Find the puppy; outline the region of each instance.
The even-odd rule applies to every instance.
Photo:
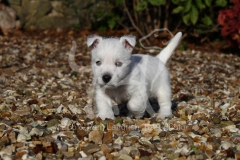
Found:
[[[149,105],[148,99],[152,97],[157,98],[160,108],[159,112],[157,113],[157,117],[160,118],[170,117],[172,115],[171,106],[171,90],[169,74],[165,64],[179,43],[182,33],[180,32],[174,36],[166,47],[155,57],[149,55],[131,54],[132,50],[136,43],[136,40],[134,36],[124,36],[120,38],[105,38],[95,35],[91,36],[87,38],[87,45],[91,50],[93,75],[93,79],[96,90],[95,97],[96,104],[98,111],[97,115],[102,119],[111,118],[109,119],[114,119],[113,104],[113,100],[117,103],[126,103],[129,110],[134,116],[136,118],[141,118],[144,114],[145,110],[151,110]]]

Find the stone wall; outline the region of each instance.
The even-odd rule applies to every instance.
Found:
[[[86,29],[91,28],[91,20],[92,9],[97,6],[96,0],[6,0],[10,7],[14,9],[21,22],[23,28],[35,28],[44,29],[49,28],[70,27],[78,27],[82,29]]]

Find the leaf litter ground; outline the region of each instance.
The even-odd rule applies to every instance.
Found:
[[[86,46],[86,36],[73,36],[71,32],[65,34],[59,33],[57,37],[49,31],[36,34],[28,34],[10,37],[0,37],[0,153],[1,159],[73,159],[84,158],[89,159],[93,158],[102,159],[168,159],[240,159],[240,58],[236,55],[189,50],[176,52],[167,64],[171,74],[171,80],[173,99],[176,103],[177,107],[172,118],[162,120],[154,118],[134,119],[122,116],[118,117],[114,120],[104,120],[94,117],[95,110],[94,106],[92,80],[90,61],[90,53]],[[76,62],[80,67],[79,73],[69,68],[68,57],[73,39],[77,42]],[[136,46],[135,53],[141,53],[148,52]]]

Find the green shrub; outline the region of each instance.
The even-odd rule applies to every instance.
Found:
[[[96,16],[95,29],[103,29],[105,30],[110,29],[133,28],[142,36],[146,35],[153,30],[157,28],[167,28],[172,31],[181,30],[189,35],[197,37],[203,34],[207,34],[217,32],[220,30],[219,26],[217,23],[218,11],[229,5],[227,0],[115,0],[100,0],[108,6],[100,6],[98,13]]]
[[[216,7],[225,7],[227,4],[227,0],[215,0],[217,1],[209,0],[172,0],[172,3],[176,5],[177,7],[173,9],[173,13],[182,15],[182,19],[185,25],[187,25],[187,26],[191,24],[193,25],[202,24],[202,25],[209,26],[213,25],[213,21],[216,20],[217,20],[217,18],[216,14],[212,15],[211,10]],[[199,21],[200,17],[201,18],[200,23]]]
[[[94,13],[97,13],[92,16],[94,16],[93,21],[93,29],[97,29],[100,30],[105,31],[109,29],[114,29],[118,28],[119,24],[118,23],[121,19],[123,11],[121,8],[122,8],[122,0],[118,0],[114,1],[110,0],[100,0],[99,3],[98,7],[95,9]]]

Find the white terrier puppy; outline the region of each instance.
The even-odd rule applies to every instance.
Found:
[[[144,114],[145,110],[150,106],[148,99],[152,97],[157,98],[160,108],[159,112],[156,117],[161,118],[169,117],[172,115],[171,104],[171,90],[169,74],[165,64],[179,43],[182,33],[180,32],[174,36],[166,47],[155,57],[148,55],[139,55],[141,54],[130,55],[136,43],[136,40],[134,36],[124,36],[120,38],[104,38],[96,35],[88,37],[87,42],[88,47],[90,47],[92,56],[92,64],[94,84],[96,88],[95,97],[98,112],[97,116],[103,119],[107,118],[114,119],[113,105],[113,101],[120,103],[127,103],[128,110],[137,118],[141,118]]]

